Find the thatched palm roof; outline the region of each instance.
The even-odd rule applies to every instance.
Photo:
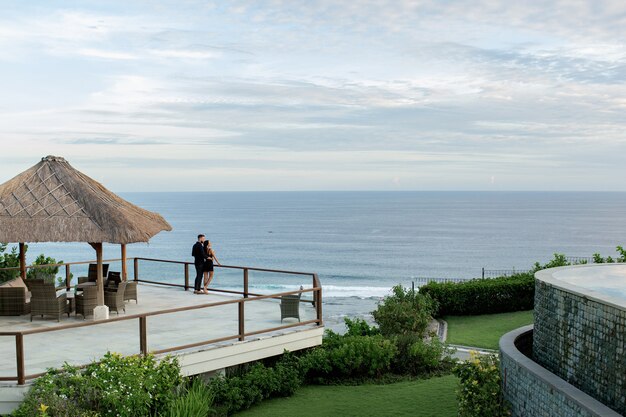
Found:
[[[73,168],[64,158],[49,156],[42,159],[39,163],[0,186],[0,242],[105,242],[123,244],[138,242],[147,242],[151,237],[164,230],[171,231],[171,226],[158,214],[145,210],[122,199],[108,190],[104,186]]]

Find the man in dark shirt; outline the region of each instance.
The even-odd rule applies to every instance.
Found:
[[[196,271],[196,276],[194,284],[194,294],[199,294],[203,293],[202,291],[203,269],[205,260],[207,256],[203,245],[205,238],[204,234],[199,234],[197,242],[193,246],[192,251],[192,255],[194,258],[194,263]]]

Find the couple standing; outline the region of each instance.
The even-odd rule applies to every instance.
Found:
[[[196,270],[196,276],[194,286],[194,294],[208,294],[208,286],[213,278],[214,272],[214,260],[219,266],[220,264],[216,257],[209,240],[205,240],[205,235],[199,233],[197,242],[193,245],[192,254]],[[202,289],[203,277],[204,275],[204,289]]]

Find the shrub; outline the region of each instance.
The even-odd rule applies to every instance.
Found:
[[[214,395],[214,405],[221,413],[229,415],[248,408],[264,399],[275,397],[290,396],[302,385],[302,378],[298,361],[287,352],[272,368],[267,367],[260,363],[256,363],[248,367],[239,375],[228,377],[220,377],[213,379],[210,383],[210,388]]]
[[[4,282],[9,281],[19,276],[19,269],[11,270],[2,270],[2,268],[14,268],[19,267],[19,255],[16,247],[12,247],[11,251],[9,253],[5,253],[7,248],[7,244],[0,243],[0,284]]]
[[[459,403],[459,417],[480,417],[489,416],[493,417],[510,416],[508,405],[502,400],[501,385],[501,381],[498,358],[494,355],[478,355],[472,351],[470,360],[459,364],[454,371],[455,375],[460,378],[460,385],[457,392],[457,396]]]
[[[380,329],[376,327],[369,325],[364,319],[356,318],[352,320],[348,317],[344,318],[344,322],[347,328],[346,336],[372,336],[380,334]]]
[[[342,336],[328,330],[322,347],[314,349],[301,358],[301,363],[304,373],[309,381],[316,383],[328,383],[343,379],[359,379],[376,377],[390,370],[391,362],[397,350],[393,342],[379,335],[369,336],[354,336],[348,335]]]
[[[206,417],[210,414],[212,410],[211,406],[213,402],[213,393],[207,385],[200,379],[197,378],[192,380],[191,385],[180,390],[176,398],[166,407],[165,411],[159,414],[160,417]]]
[[[387,336],[410,333],[424,334],[433,314],[437,309],[437,303],[430,295],[404,289],[400,284],[392,288],[392,295],[386,297],[381,301],[376,310],[372,313],[379,326],[382,335]]]
[[[512,276],[489,279],[478,279],[457,283],[441,283],[431,282],[419,288],[421,294],[429,295],[438,302],[437,316],[452,315],[472,315],[489,314],[533,309],[534,300],[534,276],[532,272],[516,274]]]
[[[94,362],[81,371],[66,364],[62,370],[50,370],[43,376],[36,380],[26,396],[25,400],[14,414],[18,416],[39,416],[41,404],[48,406],[48,415],[76,415],[121,416],[125,417],[153,415],[157,410],[163,410],[175,398],[175,388],[181,384],[180,368],[176,359],[166,358],[158,362],[151,355],[144,357],[135,356],[123,357],[117,354],[107,353],[100,362]]]
[[[59,266],[45,266],[41,267],[29,268],[27,274],[27,279],[43,279],[55,283],[54,279],[59,270]],[[35,260],[32,265],[39,265],[62,264],[64,261],[57,261],[53,258],[47,257],[43,254],[40,254]]]
[[[428,294],[440,304],[436,316],[451,315],[473,315],[498,313],[528,310],[532,309],[534,305],[534,273],[540,270],[569,265],[571,264],[564,254],[555,253],[553,259],[542,265],[537,261],[531,271],[520,273],[514,275],[490,279],[478,279],[457,283],[438,283],[432,282],[419,288],[419,293]],[[611,256],[604,258],[596,252],[593,256],[594,263],[616,262]],[[626,251],[621,246],[617,246],[618,257],[617,262],[626,262]]]
[[[429,340],[424,340],[424,338],[414,334],[396,335],[393,339],[393,341],[397,348],[397,354],[394,358],[391,365],[393,372],[400,374],[406,374],[415,376],[419,375],[430,374],[441,371],[449,371],[453,363],[448,351],[445,346],[437,337],[433,337]]]

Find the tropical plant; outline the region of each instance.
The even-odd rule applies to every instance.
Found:
[[[193,378],[188,386],[180,389],[173,401],[171,401],[164,411],[159,414],[159,417],[206,417],[210,415],[212,411],[212,406],[214,394],[208,386],[199,378]]]
[[[9,270],[3,270],[3,268],[15,268],[19,267],[19,254],[17,251],[17,247],[12,247],[10,252],[6,252],[8,245],[4,243],[0,243],[0,283],[2,283],[13,279],[19,276],[19,269]]]
[[[32,264],[33,267],[28,269],[27,275],[27,279],[43,279],[48,281],[55,282],[55,277],[59,270],[59,266],[41,266],[46,265],[63,264],[63,261],[57,261],[51,257],[47,257],[43,254],[40,254],[35,260]]]
[[[437,310],[438,304],[430,295],[407,289],[400,285],[392,287],[392,295],[385,297],[379,304],[377,308],[372,314],[379,327],[381,334],[387,336],[402,334],[413,333],[424,336],[428,325],[433,315]]]
[[[100,360],[89,364],[84,370],[65,364],[61,370],[50,370],[44,375],[36,380],[19,408],[14,413],[15,417],[40,416],[42,404],[46,406],[47,414],[54,416],[104,416],[139,417],[153,415],[160,410],[166,409],[176,396],[176,390],[181,384],[180,368],[176,359],[169,357],[156,361],[153,355],[124,357],[118,354],[108,353]]]
[[[455,375],[460,378],[460,384],[457,393],[457,397],[459,401],[459,417],[502,417],[510,415],[509,407],[503,399],[501,389],[501,380],[499,366],[499,361],[497,355],[480,355],[475,352],[470,352],[470,360],[463,362],[456,366],[454,370]]]

